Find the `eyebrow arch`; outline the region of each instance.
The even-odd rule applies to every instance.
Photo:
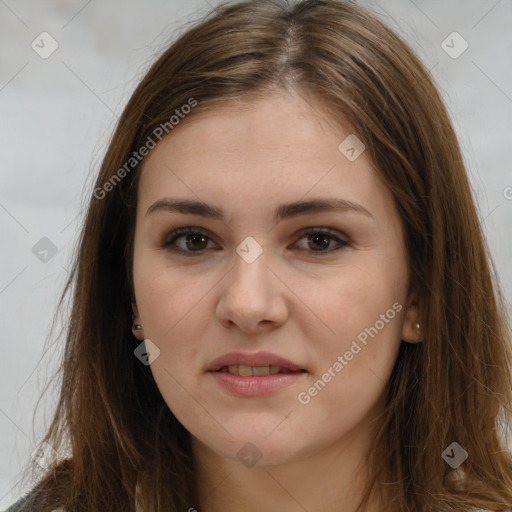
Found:
[[[373,218],[373,215],[365,208],[361,205],[345,199],[333,198],[324,198],[320,199],[314,199],[307,201],[299,201],[283,204],[276,208],[273,219],[277,222],[281,220],[292,218],[310,213],[333,211],[350,211],[365,215]],[[164,198],[157,201],[148,208],[146,216],[161,210],[202,216],[204,217],[217,219],[223,221],[225,217],[224,210],[200,201],[180,199]]]

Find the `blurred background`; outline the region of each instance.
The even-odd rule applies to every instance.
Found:
[[[0,509],[6,508],[29,489],[17,484],[18,475],[36,449],[52,415],[57,400],[57,381],[49,381],[62,354],[64,335],[57,336],[66,318],[57,318],[52,338],[48,337],[59,299],[70,266],[73,248],[104,152],[119,116],[133,90],[156,57],[193,22],[203,17],[220,2],[209,0],[0,0],[0,226],[2,237],[0,248],[1,375],[0,398]],[[478,204],[481,219],[509,307],[512,300],[512,31],[512,2],[508,0],[359,0],[404,37],[423,60],[442,93],[456,128]]]

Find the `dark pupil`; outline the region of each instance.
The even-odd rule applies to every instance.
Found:
[[[325,249],[329,244],[329,238],[322,234],[314,234],[312,235],[308,235],[308,242],[313,241],[314,241],[315,245],[318,241],[318,240],[322,240],[326,243],[324,243],[322,248],[320,249]]]
[[[329,238],[322,234],[314,234],[312,235],[308,235],[308,242],[314,241],[313,242],[315,245],[321,241],[325,242],[323,244],[320,242],[322,246],[320,250],[325,249],[329,243]],[[192,243],[192,245],[195,243],[205,243],[205,237],[201,234],[191,234],[186,237],[187,244]]]
[[[202,239],[203,243],[205,242],[205,237],[201,234],[191,234],[186,236],[186,242],[188,245],[191,240],[193,245],[195,243]]]

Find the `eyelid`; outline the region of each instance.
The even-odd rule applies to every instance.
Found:
[[[214,235],[208,230],[204,228],[197,226],[188,226],[184,226],[178,227],[167,232],[163,239],[162,244],[164,246],[169,244],[173,241],[180,236],[187,234],[201,234],[207,237],[212,240],[214,239]]]
[[[299,235],[303,236],[311,232],[320,232],[324,234],[327,234],[335,238],[338,238],[344,242],[350,243],[350,238],[347,233],[341,230],[329,227],[329,226],[314,225],[308,227],[302,228],[296,232],[294,236],[299,236]]]
[[[352,243],[350,238],[345,233],[326,226],[311,226],[309,227],[303,228],[297,232],[294,236],[298,238],[294,245],[298,244],[298,242],[308,234],[315,234],[326,235],[336,242],[338,246],[334,249],[331,249],[327,251],[309,251],[303,248],[302,251],[312,255],[328,257],[327,256],[337,253],[342,249],[351,245]]]
[[[339,246],[335,248],[325,251],[312,251],[300,248],[299,251],[321,257],[328,256],[337,252],[344,248],[352,245],[352,240],[345,232],[326,226],[320,226],[316,225],[302,228],[292,236],[297,239],[292,247],[297,245],[301,239],[310,234],[322,234],[327,236]],[[198,226],[185,225],[174,229],[167,233],[160,245],[163,249],[187,256],[199,256],[204,255],[207,249],[203,249],[198,251],[188,251],[179,248],[173,244],[175,240],[187,234],[199,234],[204,236],[210,241],[215,243],[214,239],[209,230]]]

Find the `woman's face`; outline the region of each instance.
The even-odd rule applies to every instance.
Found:
[[[417,342],[415,297],[408,295],[408,273],[402,226],[391,195],[372,168],[368,155],[356,142],[349,128],[342,129],[317,114],[326,109],[309,97],[307,103],[298,96],[283,94],[246,104],[245,108],[215,108],[182,122],[147,155],[139,184],[134,253],[135,322],[144,326],[139,338],[150,339],[151,371],[167,405],[192,436],[195,445],[248,465],[253,463],[273,465],[308,457],[346,442],[370,437],[368,422],[378,414],[401,340]],[[307,207],[310,201],[338,201],[337,209]],[[199,203],[195,208],[172,208],[161,201]],[[173,239],[173,230],[188,227],[192,230]],[[287,373],[284,368],[292,363],[302,371]],[[230,371],[216,371],[222,366],[231,366]],[[218,358],[227,355],[228,359],[215,363]]]

